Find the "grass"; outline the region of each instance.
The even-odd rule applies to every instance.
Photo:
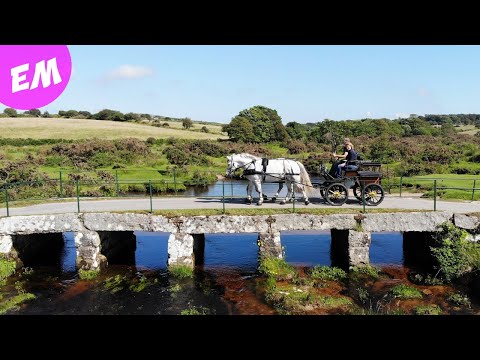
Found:
[[[479,133],[480,129],[475,127],[475,125],[462,125],[454,128],[460,133],[463,134],[475,135],[478,131]]]
[[[91,280],[95,278],[99,275],[100,271],[98,270],[93,270],[79,269],[78,273],[81,280]]]
[[[187,309],[185,309],[180,312],[180,315],[207,315],[209,314],[209,310],[207,308],[201,307],[198,308],[194,306],[191,306]]]
[[[16,263],[14,260],[10,260],[0,257],[0,280],[4,280],[14,273],[16,269]]]
[[[29,293],[22,293],[1,303],[0,304],[0,315],[2,315],[11,310],[17,307],[22,303],[28,300],[34,299],[37,297],[33,294]]]
[[[297,271],[283,259],[281,259],[270,257],[265,257],[261,259],[259,267],[259,271],[263,273],[269,277],[275,278],[277,280],[290,280],[298,277]]]
[[[443,313],[442,312],[441,308],[437,305],[431,304],[433,305],[427,305],[417,306],[414,310],[414,314],[417,315],[440,315]]]
[[[361,275],[369,277],[375,279],[379,279],[380,275],[379,274],[380,270],[377,268],[373,266],[369,265],[364,265],[362,266],[355,266],[351,269],[351,273],[354,277],[358,277],[358,275]]]
[[[0,118],[0,128],[2,128],[2,136],[12,138],[25,138],[42,139],[51,138],[74,139],[90,139],[95,137],[103,139],[116,139],[130,137],[135,137],[144,140],[152,136],[157,139],[173,137],[181,139],[210,139],[227,138],[227,136],[220,134],[220,126],[206,125],[213,133],[206,133],[195,131],[205,125],[195,124],[194,128],[189,130],[183,130],[177,127],[177,122],[168,122],[172,125],[167,128],[139,124],[135,123],[111,121],[83,119],[35,118]]]
[[[174,277],[180,279],[189,278],[193,278],[193,268],[190,267],[185,265],[170,265],[168,268],[169,273]]]
[[[343,270],[339,268],[335,267],[323,266],[315,266],[311,271],[310,275],[313,279],[327,281],[339,281],[343,280],[347,277],[347,273]]]
[[[404,299],[416,299],[420,298],[420,300],[423,296],[421,292],[417,289],[413,287],[404,284],[400,284],[395,286],[390,290],[391,295],[395,298]]]

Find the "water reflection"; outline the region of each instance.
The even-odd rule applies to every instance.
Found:
[[[385,265],[403,265],[404,258],[403,257],[403,234],[396,232],[384,232],[380,233],[372,233],[371,237],[370,254],[370,261],[372,264]]]
[[[331,244],[331,238],[330,231],[287,231],[281,233],[281,242],[285,249],[285,260],[290,263],[301,266],[310,266],[321,265],[330,266],[331,264],[330,252]]]
[[[258,247],[257,243],[258,235],[255,233],[253,234],[243,233],[233,234],[205,234],[205,250],[204,265],[205,269],[219,267],[229,267],[243,270],[244,271],[255,271],[258,265]]]

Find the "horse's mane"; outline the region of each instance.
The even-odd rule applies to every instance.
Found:
[[[239,153],[241,154],[236,154],[236,155],[248,158],[254,160],[258,160],[262,158],[246,153]]]

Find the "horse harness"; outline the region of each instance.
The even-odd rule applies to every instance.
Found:
[[[276,177],[280,179],[284,178],[282,177],[275,176],[273,175],[265,172],[269,163],[269,159],[267,158],[262,158],[262,171],[258,171],[257,172],[255,164],[253,169],[244,169],[243,174],[243,176],[252,175],[262,175],[263,179],[263,183],[264,182],[267,175],[272,177]],[[254,164],[258,160],[255,160],[246,165]],[[292,172],[293,173],[289,173],[289,175],[301,175],[299,174],[295,174]],[[287,173],[283,174],[286,175],[286,174]],[[284,168],[285,170],[285,165]]]

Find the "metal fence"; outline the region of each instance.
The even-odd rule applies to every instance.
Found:
[[[151,212],[155,211],[154,200],[160,198],[195,198],[216,199],[224,214],[229,204],[235,203],[236,199],[245,199],[246,181],[240,182],[234,179],[220,180],[213,184],[209,184],[200,178],[196,180],[181,178],[186,172],[179,173],[175,170],[151,170],[120,169],[109,171],[113,175],[107,182],[100,179],[87,180],[79,180],[78,175],[86,173],[95,173],[95,171],[75,172],[60,171],[58,178],[43,181],[6,183],[0,184],[0,204],[4,203],[6,208],[6,216],[10,216],[12,203],[25,202],[65,200],[69,199],[75,201],[77,213],[82,211],[82,202],[88,199],[135,198],[148,200],[149,204],[143,210]],[[461,190],[471,192],[471,201],[475,199],[475,192],[480,190],[476,185],[479,179],[459,178],[455,180],[473,181],[473,187],[453,187],[443,186],[442,182],[450,179],[409,177],[408,182],[431,182],[431,188],[433,192],[433,210],[436,211],[438,192],[442,190]],[[387,176],[383,181],[382,187],[391,194],[392,189],[399,188],[399,197],[402,197],[402,191],[405,187],[405,177],[392,178]],[[120,179],[120,175],[124,176],[129,172],[154,172],[164,178],[161,179]],[[188,190],[193,186],[208,187],[210,195],[200,195]],[[363,189],[360,203],[363,213],[367,212],[368,206],[365,201],[365,195]],[[294,198],[289,207],[292,212],[296,212],[298,198]],[[197,173],[210,176],[219,172],[205,171],[198,171]],[[243,194],[239,193],[242,188]]]

